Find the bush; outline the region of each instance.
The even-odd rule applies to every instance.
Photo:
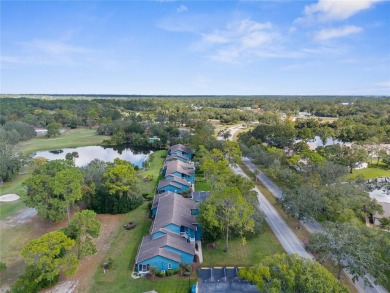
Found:
[[[172,270],[168,270],[167,272],[166,270],[166,275],[169,276],[170,276],[174,275],[174,271]]]
[[[33,293],[37,292],[41,289],[54,285],[58,282],[58,275],[51,280],[43,279],[38,282],[36,280],[40,277],[41,273],[40,269],[39,269],[33,265],[30,265],[25,268],[25,272],[19,276],[17,280],[11,287],[11,292],[14,293],[27,293],[25,292]]]
[[[165,277],[165,272],[160,271],[160,273],[159,271],[156,275],[161,278]]]

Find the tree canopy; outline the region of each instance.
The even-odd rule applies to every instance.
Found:
[[[310,240],[309,246],[311,250],[322,253],[323,257],[331,261],[338,271],[337,275],[340,280],[342,270],[344,269],[351,274],[354,281],[361,278],[368,284],[367,276],[370,274],[375,277],[377,281],[386,279],[384,271],[390,268],[389,264],[378,252],[384,249],[381,245],[387,246],[387,252],[389,247],[389,243],[385,244],[384,242],[379,241],[379,237],[376,231],[365,227],[343,223],[335,223],[329,222],[324,225],[325,232],[313,234]]]
[[[290,292],[325,293],[330,292],[341,293],[345,293],[349,292],[347,288],[342,285],[331,273],[317,262],[312,260],[301,257],[296,255],[277,254],[266,258],[259,264],[252,267],[240,269],[239,276],[251,282],[255,283],[261,292]]]
[[[76,256],[74,253],[68,252],[73,248],[75,241],[67,237],[63,232],[56,231],[45,234],[42,236],[27,243],[23,248],[21,254],[27,264],[32,265],[39,271],[39,274],[34,281],[39,282],[43,280],[54,280],[62,271],[67,275],[71,275],[75,273],[78,265],[78,261]]]

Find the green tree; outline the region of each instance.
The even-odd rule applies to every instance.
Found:
[[[287,213],[292,216],[298,220],[298,224],[297,228],[301,230],[300,222],[312,217],[315,218],[319,213],[323,205],[319,191],[311,186],[307,185],[300,185],[295,188],[283,193],[280,199],[280,201]]]
[[[228,246],[229,232],[234,229],[240,231],[241,235],[245,232],[253,232],[255,224],[253,217],[254,209],[252,205],[248,202],[237,187],[226,187],[221,189],[216,190],[205,202],[201,204],[200,211],[199,222],[210,229],[219,229],[220,231],[225,233],[225,252],[228,252]]]
[[[62,199],[66,204],[68,223],[70,223],[70,209],[76,201],[82,199],[82,183],[83,179],[82,172],[76,168],[68,168],[57,173],[54,178],[54,187],[53,191],[55,195]]]
[[[54,122],[47,125],[47,137],[54,137],[58,135],[60,135],[60,131],[61,125],[62,124]]]
[[[117,194],[121,196],[130,196],[135,191],[136,187],[136,179],[135,174],[136,172],[132,164],[127,161],[116,158],[113,163],[108,163],[107,166],[106,171],[103,175],[105,182],[105,186],[108,190],[108,193],[111,195]]]
[[[14,177],[20,170],[28,161],[27,156],[23,155],[19,150],[18,145],[8,142],[4,140],[0,140],[0,182],[2,181],[6,182],[11,181]]]
[[[98,237],[100,233],[101,223],[97,218],[95,212],[90,210],[84,210],[75,214],[70,223],[68,227],[64,231],[68,236],[76,241],[77,255],[78,259],[82,258],[86,256],[94,254],[97,250],[96,246],[91,239]]]
[[[49,281],[54,280],[62,271],[66,275],[70,275],[74,274],[79,263],[75,254],[68,252],[73,248],[75,241],[67,237],[63,232],[56,231],[45,234],[42,236],[27,243],[23,248],[21,254],[25,261],[29,265],[34,265],[39,272],[39,274],[34,281],[39,282],[43,280],[47,280]]]
[[[312,260],[301,257],[297,255],[276,254],[265,258],[261,263],[249,268],[242,268],[239,272],[239,276],[257,285],[258,289],[262,292],[296,292],[319,293],[335,292],[340,293],[345,293],[349,292],[347,288],[342,285],[331,273],[317,262]]]
[[[390,217],[384,217],[379,219],[381,229],[382,228],[388,230],[390,230]]]
[[[44,218],[53,221],[58,221],[64,219],[67,214],[67,208],[71,206],[75,201],[81,198],[81,189],[82,175],[80,171],[74,166],[72,161],[66,160],[52,160],[34,170],[32,176],[25,181],[23,185],[26,187],[26,193],[22,195],[25,204],[29,207],[35,207],[40,215]]]
[[[232,173],[228,166],[228,160],[224,156],[224,155],[221,151],[217,149],[213,149],[212,151],[207,153],[202,159],[200,166],[201,170],[203,170],[210,180],[211,186],[212,189],[214,187],[218,179]]]
[[[230,164],[234,166],[241,162],[241,159],[242,153],[239,146],[237,142],[229,141],[225,141],[223,145],[223,152],[224,156]]]
[[[342,223],[335,223],[327,222],[324,226],[325,232],[313,234],[309,242],[309,248],[317,252],[321,252],[324,258],[330,260],[337,269],[337,278],[340,279],[343,268],[352,275],[353,282],[361,277],[368,284],[367,274],[371,274],[378,279],[382,280],[386,278],[384,274],[384,269],[389,268],[389,264],[385,262],[378,252],[382,248],[378,247],[380,242],[375,240],[377,237],[376,232],[365,227],[361,227],[354,225]]]

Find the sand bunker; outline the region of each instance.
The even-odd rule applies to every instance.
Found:
[[[15,194],[5,194],[7,195],[0,196],[0,202],[10,202],[18,200],[20,197],[19,195]]]

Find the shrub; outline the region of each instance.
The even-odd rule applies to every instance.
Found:
[[[160,273],[159,271],[156,275],[161,278],[165,277],[165,272],[160,271]]]
[[[15,293],[23,293],[27,292],[32,293],[38,292],[40,289],[48,287],[53,285],[58,282],[58,275],[51,280],[43,279],[38,282],[36,281],[39,277],[41,273],[40,269],[36,268],[34,265],[30,265],[25,268],[24,273],[18,277],[17,281],[11,286],[10,292]]]

